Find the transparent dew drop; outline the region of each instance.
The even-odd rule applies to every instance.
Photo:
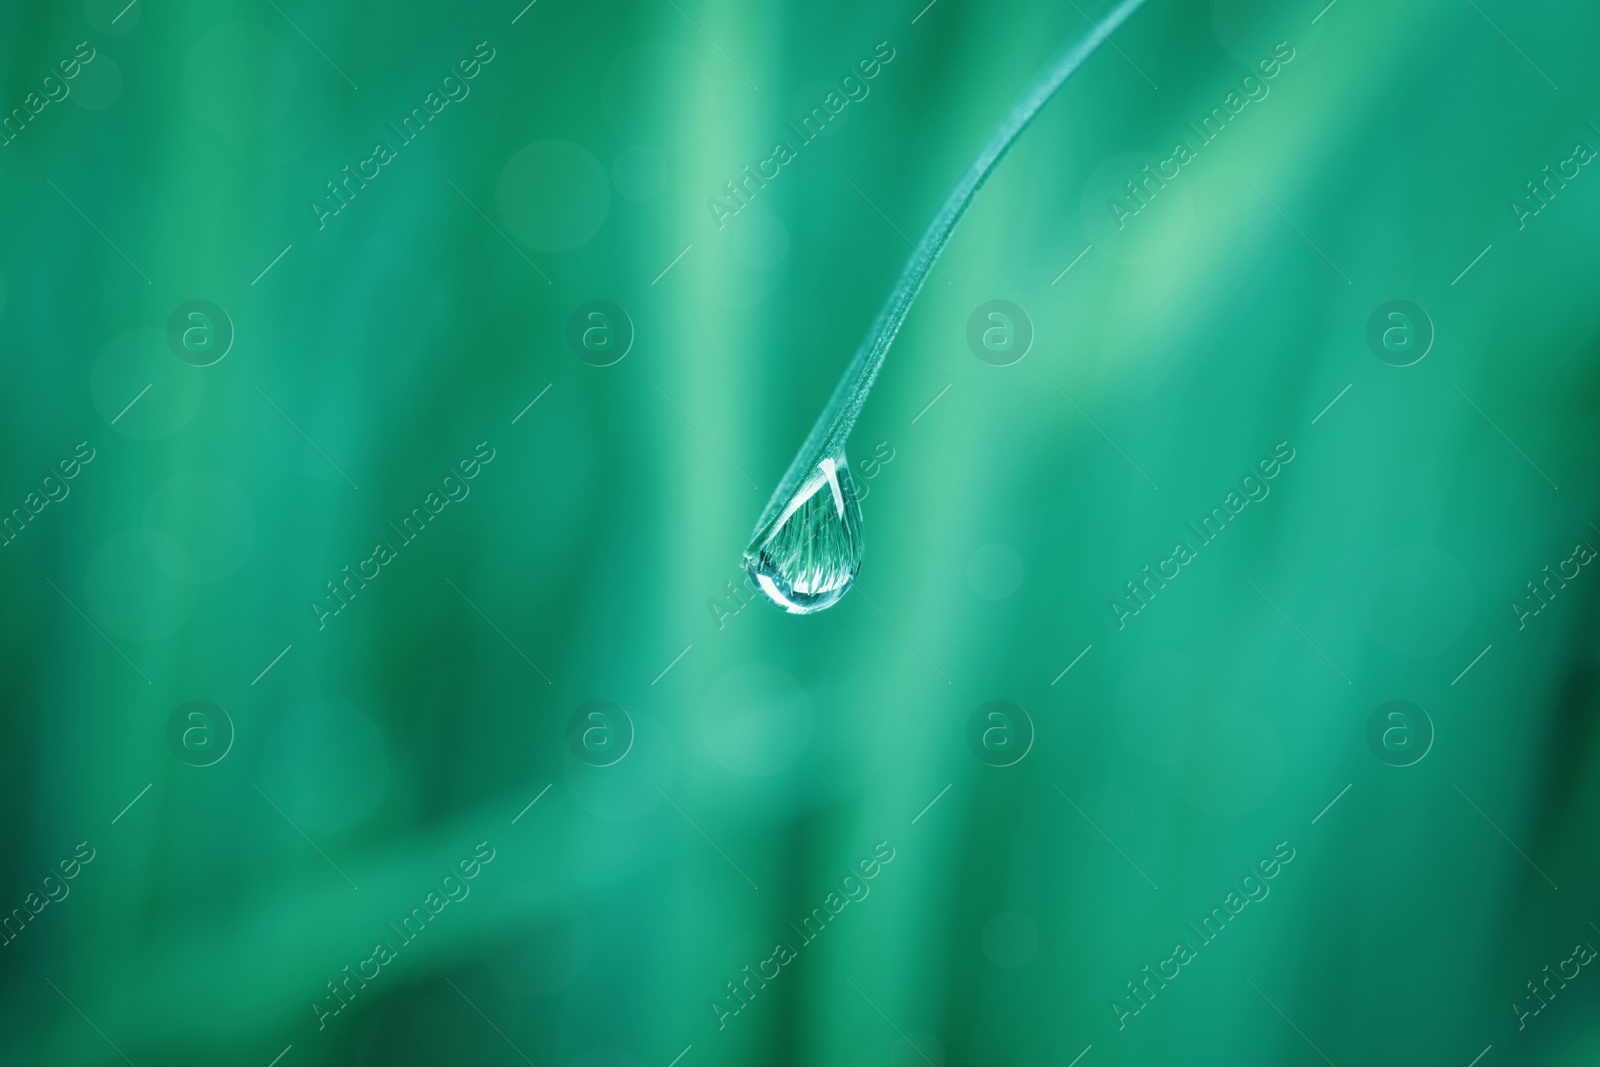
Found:
[[[851,483],[848,462],[842,451],[838,455],[822,460],[746,554],[746,569],[767,596],[791,614],[810,614],[835,605],[851,586],[863,558],[862,513]]]

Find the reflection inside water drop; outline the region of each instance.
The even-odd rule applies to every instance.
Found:
[[[805,614],[820,611],[836,603],[852,584],[863,557],[862,517],[859,503],[851,486],[848,462],[842,452],[819,463],[792,498],[746,553],[746,567],[752,578],[773,601],[790,613]]]

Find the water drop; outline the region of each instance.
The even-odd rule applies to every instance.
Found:
[[[851,486],[849,464],[843,453],[822,460],[771,523],[756,536],[746,554],[746,570],[771,600],[792,614],[808,614],[828,608],[838,601],[850,587],[861,564],[864,548],[861,507]]]

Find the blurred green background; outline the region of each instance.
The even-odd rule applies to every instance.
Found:
[[[1600,544],[1594,470],[1600,180],[1573,146],[1600,146],[1595,12],[1575,4],[1151,1],[1066,85],[981,194],[913,311],[852,440],[868,545],[857,587],[834,610],[801,619],[737,597],[749,529],[944,193],[1036,72],[1109,4],[566,2],[413,5],[75,0],[0,10],[0,411],[6,702],[0,758],[0,1060],[8,1064],[1048,1065],[1597,1063],[1600,989],[1574,946],[1597,944],[1596,622],[1600,585],[1574,546]],[[967,345],[968,318],[997,298],[1022,307],[1035,335],[1024,359],[999,367]],[[1283,441],[1294,457],[1210,544],[1190,530]],[[787,130],[881,47],[893,55],[809,145]],[[797,155],[720,228],[708,202],[783,139]],[[1119,229],[1108,202],[1182,140],[1195,155]],[[1184,539],[1197,553],[1134,617],[1108,606]],[[1236,91],[1257,93],[1207,145],[1190,129]],[[1241,80],[1280,45],[1294,57],[1253,90]],[[1216,908],[1240,909],[1211,944],[1191,928]],[[797,929],[815,909],[839,911],[812,944]],[[412,142],[393,129],[417,107],[430,119]],[[432,518],[410,544],[396,528],[419,507]]]

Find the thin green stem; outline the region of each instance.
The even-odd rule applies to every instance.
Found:
[[[1121,0],[1102,22],[1062,52],[1030,86],[961,177],[921,237],[895,285],[757,523],[750,549],[758,547],[783,509],[823,459],[840,454],[895,337],[953,231],[975,197],[1012,145],[1066,80],[1145,0]]]

